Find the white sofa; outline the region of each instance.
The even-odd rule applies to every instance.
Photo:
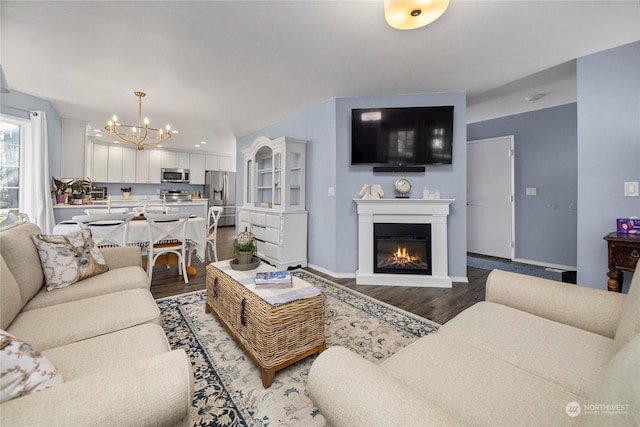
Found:
[[[30,236],[41,232],[37,226],[26,223],[0,230],[0,317],[1,328],[27,343],[53,362],[64,378],[63,384],[5,401],[0,406],[0,425],[12,426],[25,425],[101,425],[124,426],[151,425],[155,426],[190,425],[190,411],[193,395],[193,378],[190,361],[184,351],[171,351],[160,322],[160,312],[149,290],[150,283],[141,265],[141,250],[136,247],[101,249],[110,271],[86,279],[64,288],[47,291],[44,287],[44,278],[37,251]]]
[[[457,425],[512,426],[518,425],[557,426],[563,425],[640,426],[640,272],[635,273],[629,295],[609,292],[496,270],[488,276],[485,300],[467,309],[441,327],[437,333],[425,336],[378,365],[374,365],[346,349],[338,347],[329,348],[315,360],[309,373],[308,392],[320,412],[334,426],[434,426]]]

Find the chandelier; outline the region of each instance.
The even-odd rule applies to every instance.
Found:
[[[410,30],[419,28],[428,25],[440,17],[446,10],[449,4],[449,0],[384,0],[386,22],[392,27],[401,30]]]
[[[135,145],[138,150],[143,150],[145,146],[157,146],[168,140],[172,135],[171,127],[167,124],[166,129],[157,129],[149,127],[149,121],[147,117],[142,120],[142,98],[147,94],[140,91],[135,91],[134,95],[138,97],[138,126],[121,124],[117,122],[117,117],[114,115],[105,128],[116,142],[117,141]]]

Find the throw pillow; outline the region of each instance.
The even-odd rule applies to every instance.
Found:
[[[108,271],[108,267],[104,258],[93,240],[89,229],[84,229],[64,235],[45,235],[41,234],[33,235],[32,239],[38,251],[48,291],[65,287],[89,277]]]
[[[46,389],[50,387],[64,383],[63,376],[48,358],[44,356],[27,344],[4,330],[0,330],[0,359],[1,363],[0,390],[0,403],[11,399]]]

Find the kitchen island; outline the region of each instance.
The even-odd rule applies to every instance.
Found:
[[[73,216],[85,214],[85,209],[106,209],[108,205],[108,200],[93,200],[91,204],[76,205],[64,204],[57,204],[53,205],[55,221],[57,223],[64,221],[71,220]],[[191,201],[175,202],[167,202],[166,207],[171,213],[188,212],[193,215],[207,219],[208,199],[192,199]],[[133,212],[135,207],[141,209],[143,206],[162,206],[162,200],[158,198],[146,198],[133,199],[111,198],[110,208],[129,208],[129,212]]]

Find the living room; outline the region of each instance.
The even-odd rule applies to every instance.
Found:
[[[374,173],[371,167],[350,165],[351,109],[370,108],[454,105],[453,164],[428,167],[426,172],[401,174],[413,183],[412,198],[422,198],[422,187],[437,188],[445,199],[454,199],[448,221],[448,274],[457,282],[467,281],[467,141],[515,134],[516,154],[516,232],[516,258],[543,265],[575,268],[580,286],[607,290],[607,246],[602,237],[615,229],[615,218],[636,216],[640,209],[640,198],[623,196],[623,182],[640,181],[640,131],[638,127],[640,87],[637,71],[640,67],[640,29],[637,23],[638,5],[620,1],[615,17],[626,15],[623,34],[593,45],[575,56],[544,58],[542,69],[530,63],[521,67],[517,61],[529,51],[515,55],[508,36],[495,36],[494,55],[474,55],[459,59],[461,65],[481,74],[487,63],[500,62],[500,67],[489,68],[496,78],[483,77],[483,90],[475,88],[468,76],[469,86],[448,82],[449,70],[444,75],[425,66],[423,73],[408,73],[406,86],[402,76],[388,71],[384,86],[379,79],[366,88],[343,86],[317,94],[318,83],[285,87],[288,74],[308,74],[318,61],[306,63],[285,73],[269,72],[251,61],[246,70],[234,63],[228,69],[246,77],[246,87],[230,89],[216,86],[205,96],[213,98],[229,91],[235,99],[227,104],[209,104],[203,121],[216,122],[215,115],[247,109],[221,127],[234,128],[242,115],[253,117],[234,130],[231,143],[227,134],[212,151],[232,154],[236,159],[238,201],[245,187],[242,152],[261,136],[275,137],[286,136],[307,141],[307,166],[308,254],[309,266],[334,278],[353,278],[358,265],[358,221],[355,200],[364,184],[381,184],[387,198],[392,198],[397,173]],[[1,114],[24,117],[33,109],[45,111],[48,119],[50,175],[59,176],[62,156],[62,120],[85,118],[60,114],[72,100],[48,94],[32,73],[27,80],[19,76],[23,58],[12,48],[2,65],[12,92],[2,94]],[[573,71],[574,97],[556,103],[543,104],[555,96],[551,90],[539,105],[529,101],[526,110],[510,109],[496,115],[482,115],[492,101],[513,83],[562,64]],[[122,95],[143,87],[153,95],[154,78],[151,74],[128,81],[134,65],[114,77]],[[168,104],[203,95],[192,80],[179,96],[174,92],[145,100],[145,110],[157,102]],[[315,47],[323,62],[344,63],[344,67],[329,67],[329,74],[359,74],[353,81],[365,80],[366,71],[350,71],[351,56],[326,57],[327,50]],[[104,117],[95,127],[102,127],[115,109],[120,115],[132,108],[130,95],[123,95],[125,102],[105,113],[102,108],[92,107],[92,117]],[[339,5],[321,5],[316,19],[333,17],[328,28],[349,25],[348,19],[328,10]],[[277,29],[258,43],[261,50],[293,31],[304,32],[304,24],[293,24],[293,29]],[[3,51],[6,38],[6,20],[28,12],[16,3],[3,4]],[[242,11],[225,1],[214,21],[220,25]],[[258,86],[271,82],[280,89],[279,95],[252,97]],[[102,73],[90,84],[92,93],[100,88],[100,80],[109,80],[109,73]],[[365,22],[372,23],[375,8],[363,6]],[[188,126],[199,126],[185,120],[174,138],[178,142]],[[77,80],[83,80],[83,63],[68,60],[75,66]],[[299,102],[295,95],[307,91],[316,97]],[[171,46],[179,49],[185,34],[176,34]],[[534,90],[532,86],[516,93],[520,101]],[[526,196],[526,188],[538,187],[539,197]],[[364,43],[363,37],[356,28],[346,33]],[[413,36],[404,31],[394,43],[403,43]],[[502,45],[514,58],[499,60]],[[550,41],[530,55],[554,49]],[[472,19],[472,12],[465,11],[465,20],[455,26],[462,27]],[[590,25],[595,29],[597,12],[589,11]],[[456,50],[455,41],[446,42],[443,34],[436,39]],[[622,293],[628,292],[631,274],[626,274]],[[260,10],[275,13],[273,6],[255,5]],[[207,69],[197,71],[207,79],[211,64],[207,61]],[[84,14],[93,13],[89,5],[78,6]],[[223,53],[234,50],[233,40],[228,41]],[[114,56],[115,46],[109,46],[105,57]],[[64,83],[69,93],[83,92]],[[43,61],[38,65],[44,69],[55,69]],[[93,63],[106,58],[91,55]],[[512,69],[498,77],[498,69]],[[590,30],[584,30],[584,37],[593,37]],[[260,19],[251,13],[252,25]],[[119,13],[124,4],[112,6]],[[176,109],[198,111],[181,105]],[[348,10],[359,7],[349,1]],[[172,4],[167,10],[175,11],[179,6]],[[248,52],[240,55],[245,59],[253,54]],[[290,5],[295,11],[305,6]],[[190,140],[187,151],[195,150]],[[198,53],[207,52],[200,45]]]
[[[311,265],[337,277],[352,274],[356,268],[356,215],[353,201],[363,184],[380,183],[390,196],[397,174],[373,174],[369,168],[349,165],[349,116],[351,108],[429,105],[455,105],[454,161],[452,165],[431,167],[423,174],[410,174],[415,196],[423,187],[438,188],[444,197],[455,199],[450,219],[449,240],[450,275],[462,281],[466,275],[466,162],[465,141],[517,133],[516,139],[516,258],[536,263],[573,267],[577,270],[579,283],[600,289],[606,285],[602,275],[607,250],[601,238],[613,229],[615,218],[636,215],[639,199],[623,197],[621,187],[624,182],[637,180],[637,149],[632,142],[635,134],[633,104],[635,85],[633,71],[637,57],[637,43],[578,58],[564,58],[576,68],[575,100],[557,101],[552,107],[566,106],[562,113],[567,119],[547,135],[525,135],[513,123],[519,120],[544,120],[544,114],[514,117],[524,108],[545,110],[546,100],[537,101],[537,105],[511,107],[503,115],[486,118],[487,102],[476,104],[492,92],[473,97],[464,92],[434,93],[415,92],[411,95],[390,95],[356,96],[350,93],[338,93],[312,105],[274,120],[271,125],[256,119],[252,131],[237,135],[232,149],[236,159],[236,170],[241,171],[241,150],[259,135],[297,137],[309,141],[308,209],[310,213],[308,254]],[[10,106],[26,109],[38,108],[47,111],[50,143],[49,160],[51,175],[57,176],[63,155],[60,151],[60,117],[48,99],[36,96],[42,89],[31,90],[28,82],[24,90],[15,90],[2,96],[2,113],[24,117],[24,111],[11,110]],[[542,209],[531,206],[533,198],[524,196],[525,187],[537,186],[544,176],[546,194],[570,181],[575,195],[553,203],[560,204],[558,209]],[[526,138],[548,141],[555,132],[558,149],[553,152],[537,152],[530,147],[537,143]],[[559,157],[565,160],[565,167],[554,166],[552,175],[542,166],[531,172],[526,172],[541,160]],[[10,84],[20,82],[6,52],[2,63]],[[597,108],[606,94],[609,128],[600,126],[602,114]],[[504,117],[500,134],[488,130],[500,117]],[[636,27],[622,37],[638,37]],[[326,196],[329,188],[335,188],[335,196]],[[557,117],[556,110],[548,110],[547,116]],[[242,188],[239,173],[238,200]],[[219,142],[214,150],[225,151]],[[549,128],[548,123],[542,123],[538,129]],[[623,152],[624,156],[611,156],[607,154]],[[537,215],[527,214],[532,208],[538,211]],[[595,141],[608,140],[606,147]],[[607,69],[604,64],[621,64]],[[436,92],[446,91],[447,83]],[[611,159],[612,165],[605,166],[606,159]],[[547,180],[553,175],[555,182]],[[599,258],[602,264],[592,261]],[[430,87],[439,87],[429,82]]]

